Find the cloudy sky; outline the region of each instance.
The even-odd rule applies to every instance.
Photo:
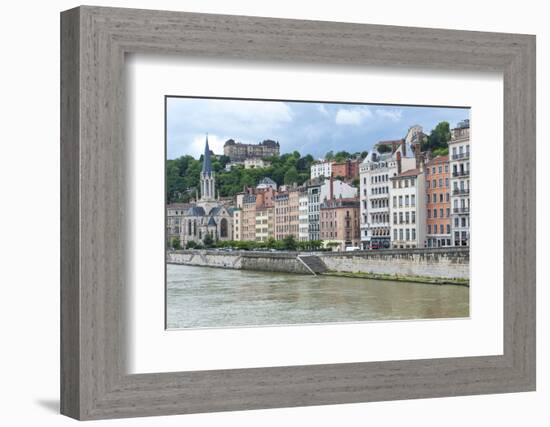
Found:
[[[426,134],[440,121],[448,121],[452,127],[462,120],[469,117],[469,108],[418,107],[400,106],[297,102],[180,98],[170,97],[167,101],[167,158],[171,159],[188,154],[198,157],[203,152],[206,132],[208,133],[210,148],[217,154],[222,154],[224,141],[231,138],[243,143],[257,143],[268,138],[279,141],[282,153],[298,150],[302,155],[311,154],[318,159],[330,150],[354,152],[368,150],[379,140],[398,139],[404,137],[409,127],[416,124],[422,125]]]

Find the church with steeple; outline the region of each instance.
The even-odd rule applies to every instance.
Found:
[[[188,242],[202,243],[208,233],[214,241],[223,240],[233,240],[233,209],[222,204],[219,199],[219,194],[216,190],[216,183],[215,172],[212,166],[212,153],[209,147],[208,138],[208,134],[206,137],[205,146],[200,176],[199,195],[198,200],[194,201],[184,215],[182,219],[180,237],[181,243],[184,247]]]

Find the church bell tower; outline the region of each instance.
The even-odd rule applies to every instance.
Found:
[[[208,136],[207,134],[203,159],[203,163],[200,177],[201,197],[201,201],[208,202],[215,200],[215,174],[212,168],[210,151],[208,141]]]

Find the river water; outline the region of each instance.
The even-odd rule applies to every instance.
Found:
[[[319,323],[349,322],[383,320],[453,318],[469,316],[469,287],[453,285],[435,285],[350,278],[330,277],[318,277],[302,275],[235,270],[167,264],[167,328],[199,328]]]

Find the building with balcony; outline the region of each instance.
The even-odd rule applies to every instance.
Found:
[[[450,198],[451,204],[451,242],[453,246],[469,246],[470,242],[470,127],[469,120],[464,120],[458,124],[456,128],[452,130],[452,135],[449,144],[450,187],[451,193]]]
[[[391,178],[390,193],[391,205],[390,209],[391,225],[391,248],[421,248],[425,247],[426,229],[426,208],[425,202],[426,198],[424,173],[422,163],[420,168],[416,168],[402,172]]]
[[[301,241],[307,241],[309,238],[309,226],[308,203],[308,198],[307,187],[300,187],[298,201],[299,205],[298,212],[299,225],[298,240]]]
[[[395,150],[391,152],[380,153],[376,144],[360,165],[360,191],[361,233],[361,248],[368,249],[389,248],[391,244],[390,228],[390,187],[391,183],[390,179],[398,175],[404,170],[415,169],[416,161],[411,149],[407,150],[405,139],[393,141]]]

